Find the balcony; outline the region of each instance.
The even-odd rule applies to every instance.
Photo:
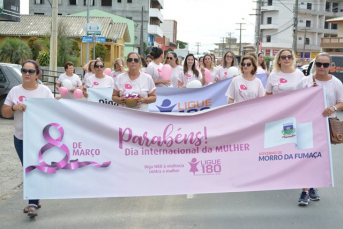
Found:
[[[262,6],[261,10],[262,12],[269,11],[269,12],[272,11],[279,11],[278,7],[272,6]]]
[[[159,9],[154,8],[150,8],[149,11],[149,17],[152,18],[158,18],[161,23],[163,22],[163,16],[160,11]]]
[[[260,27],[261,30],[273,29],[277,30],[279,28],[278,25],[274,24],[261,24]]]
[[[325,38],[321,38],[321,42],[320,45],[322,49],[325,48],[334,48],[332,49],[339,48],[343,48],[343,37],[323,37]]]
[[[153,0],[151,1],[158,2],[163,10],[164,7],[164,0]]]
[[[163,30],[159,27],[161,26],[155,25],[153,25],[149,24],[148,27],[148,33],[155,36],[156,37],[163,37]]]

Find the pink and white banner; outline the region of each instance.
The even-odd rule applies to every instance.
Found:
[[[74,100],[32,99],[25,101],[27,108],[24,117],[24,199],[51,199],[164,195],[231,192],[288,189],[311,187],[333,187],[330,147],[328,140],[327,120],[321,114],[324,109],[324,98],[322,88],[315,87],[261,98],[206,111],[190,114],[186,116],[171,114],[141,112],[120,107]]]

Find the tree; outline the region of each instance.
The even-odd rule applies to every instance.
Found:
[[[38,61],[41,66],[49,66],[50,62],[50,52],[48,51],[42,51],[44,52],[40,52],[40,54],[38,56]]]
[[[99,57],[104,60],[107,56],[109,52],[107,48],[104,44],[98,43],[96,43],[95,47],[95,58]],[[93,55],[93,50],[94,48],[92,48],[90,54]]]
[[[29,37],[28,44],[31,50],[32,54],[32,59],[35,60],[37,59],[40,51],[40,47],[38,43],[39,42],[35,42],[41,38],[35,37],[31,37],[30,39]]]
[[[18,64],[20,64],[26,60],[32,58],[32,53],[29,46],[26,43],[20,39],[16,38],[6,38],[4,42],[0,47],[0,61],[4,62],[8,62]]]
[[[185,49],[187,45],[187,43],[179,40],[177,40],[177,44],[180,50],[181,49]]]

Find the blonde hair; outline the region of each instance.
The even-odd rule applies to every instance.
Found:
[[[117,58],[114,63],[113,65],[114,67],[114,72],[116,69],[116,65],[117,65],[119,60],[121,60],[122,64],[124,64],[124,62],[122,58]],[[121,69],[121,72],[125,72],[126,71]]]
[[[214,65],[212,57],[210,54],[205,54],[203,57],[203,65],[206,69],[205,61],[205,57],[208,56],[210,57],[211,62],[210,69],[213,70],[214,69]],[[200,62],[199,65],[200,67]]]
[[[294,68],[296,63],[296,59],[292,50],[290,49],[281,49],[276,55],[274,59],[273,66],[273,70],[277,72],[281,70],[281,64],[279,63],[280,57],[282,53],[283,52],[287,51],[291,53],[293,60],[293,68]]]

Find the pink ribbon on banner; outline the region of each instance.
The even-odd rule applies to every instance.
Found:
[[[78,159],[74,160],[70,160],[69,163],[70,154],[69,150],[66,145],[61,142],[63,138],[64,134],[63,127],[56,123],[51,123],[46,126],[43,130],[43,137],[48,143],[43,146],[39,152],[39,165],[35,165],[29,166],[25,169],[25,172],[28,173],[35,169],[37,169],[45,173],[52,174],[56,173],[56,170],[64,169],[69,170],[73,170],[84,167],[91,164],[97,168],[103,167],[107,167],[111,164],[111,160],[100,164],[90,161],[79,162]],[[63,150],[67,154],[61,161],[57,162],[51,162],[51,166],[45,162],[42,157],[43,153],[55,146]],[[57,139],[53,139],[49,134],[49,130],[52,126],[56,127],[58,131],[62,134]]]

